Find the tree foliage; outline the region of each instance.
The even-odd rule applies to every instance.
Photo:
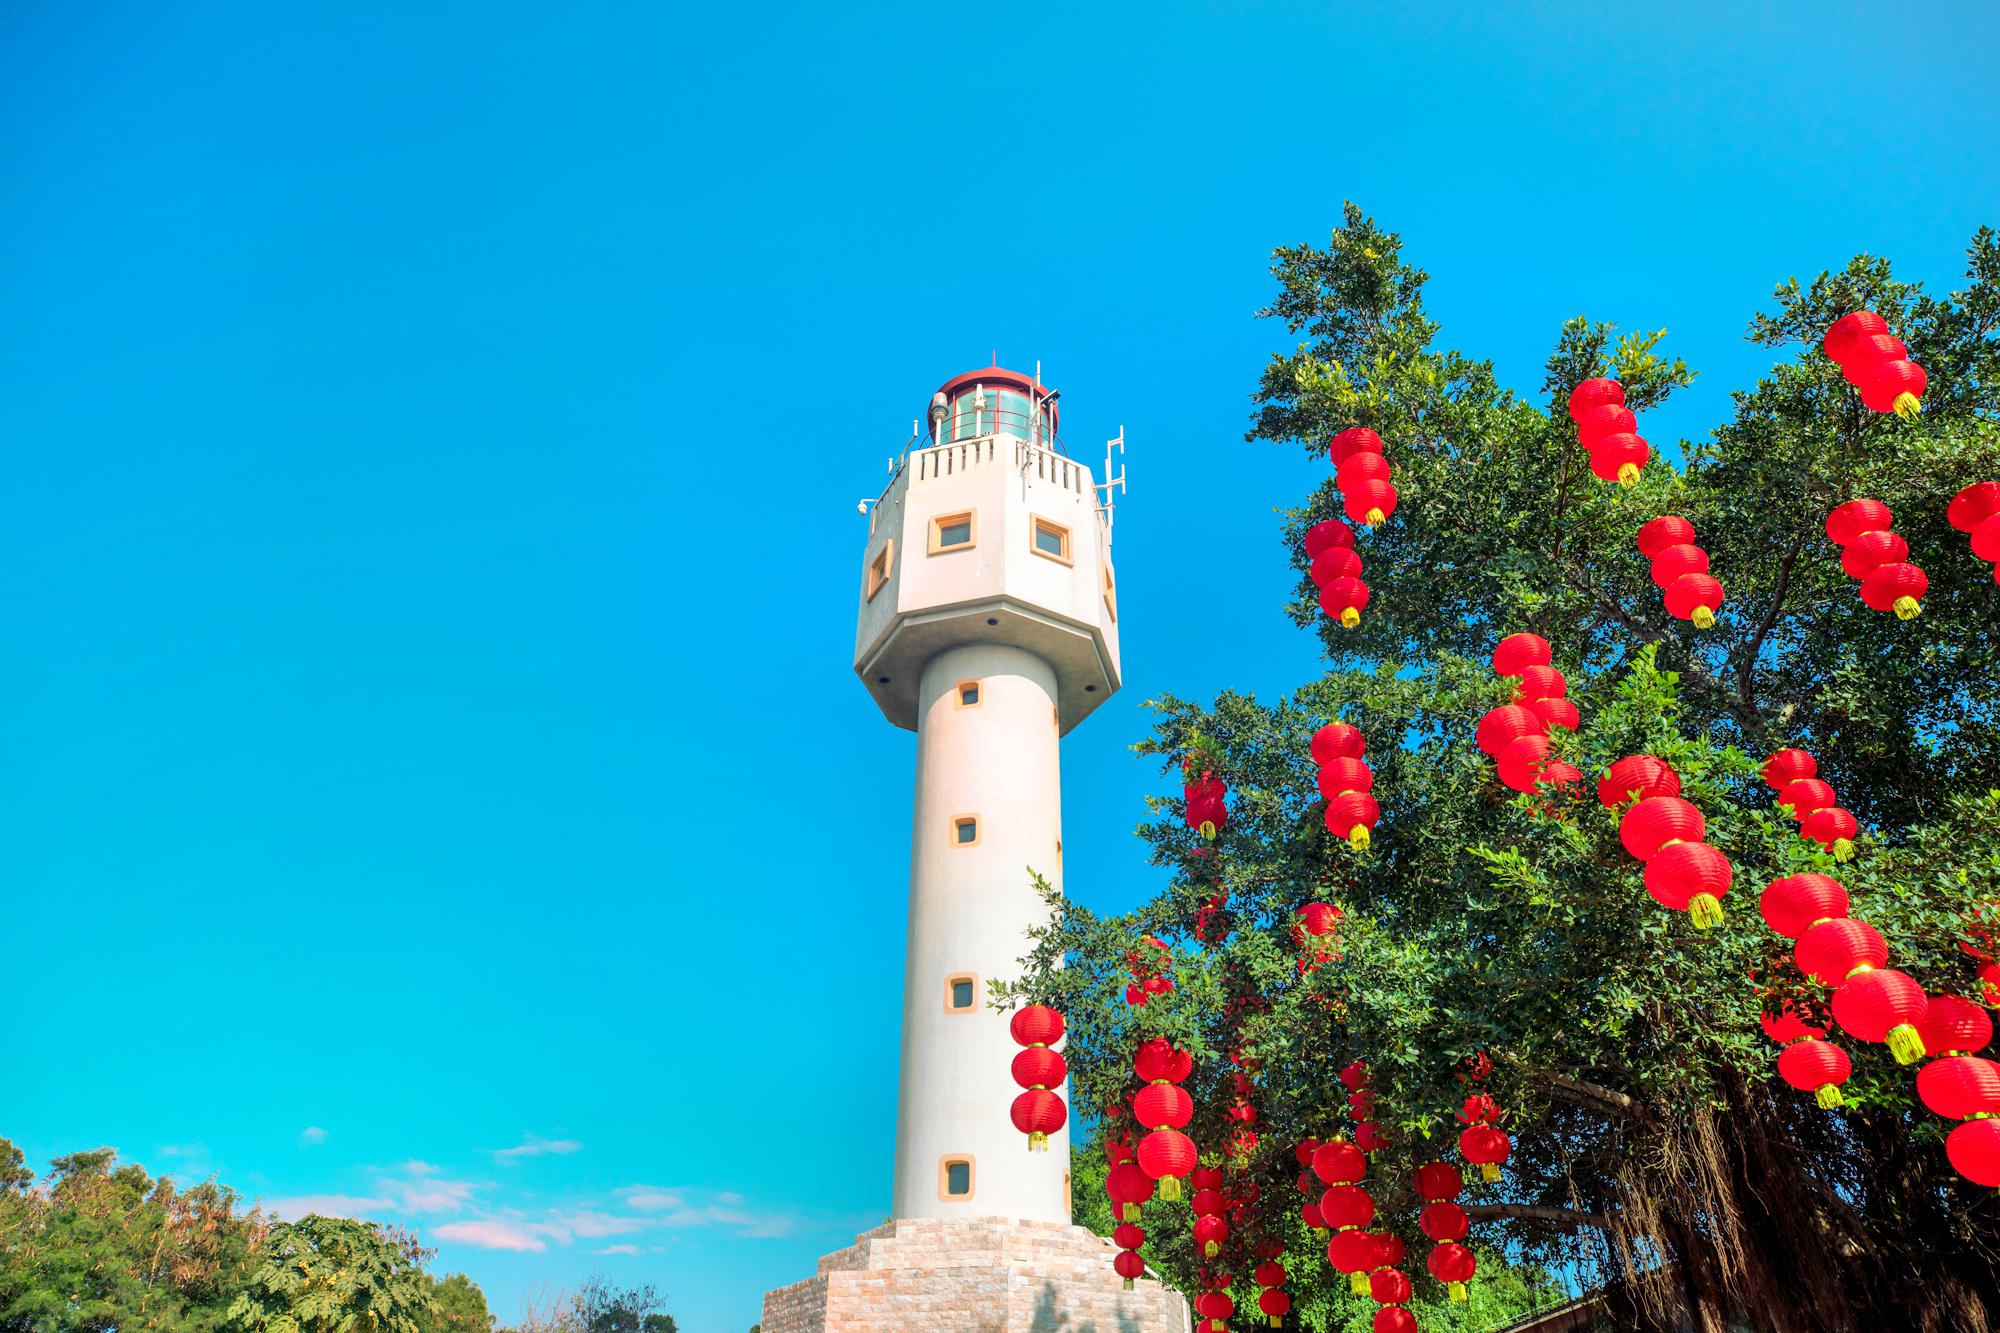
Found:
[[[1524,397],[1499,384],[1490,363],[1444,347],[1398,239],[1350,206],[1327,246],[1278,249],[1271,317],[1302,340],[1262,370],[1249,439],[1322,452],[1337,430],[1369,425],[1385,439],[1401,501],[1393,520],[1361,539],[1373,601],[1353,632],[1320,615],[1300,550],[1304,528],[1341,512],[1330,474],[1277,533],[1302,571],[1290,616],[1319,634],[1328,670],[1275,703],[1227,692],[1208,706],[1162,697],[1149,751],[1171,775],[1196,750],[1232,785],[1231,815],[1211,853],[1182,823],[1179,799],[1163,795],[1142,834],[1172,883],[1129,917],[1103,918],[1058,898],[1012,995],[1054,1003],[1069,1015],[1073,1097],[1100,1137],[1118,1132],[1135,1040],[1167,1035],[1195,1053],[1196,1142],[1220,1147],[1228,1050],[1254,1055],[1261,1144],[1242,1172],[1262,1193],[1257,1230],[1283,1239],[1307,1325],[1340,1328],[1358,1309],[1299,1220],[1292,1145],[1342,1124],[1341,1065],[1368,1059],[1394,1144],[1369,1167],[1377,1202],[1421,1269],[1409,1169],[1452,1152],[1464,1061],[1486,1052],[1517,1148],[1501,1182],[1473,1200],[1474,1242],[1602,1279],[1633,1323],[1719,1333],[1732,1319],[1770,1330],[1986,1329],[1999,1296],[2000,1212],[1944,1164],[1940,1123],[1912,1099],[1910,1071],[1857,1042],[1849,1108],[1829,1114],[1774,1079],[1760,1009],[1818,999],[1754,909],[1766,881],[1799,870],[1836,871],[1903,967],[1933,992],[1974,993],[1974,961],[1960,951],[1969,914],[2000,899],[2000,589],[1943,514],[1959,487],[2000,476],[2000,237],[1984,228],[1972,239],[1965,289],[1937,298],[1868,256],[1807,283],[1783,282],[1748,334],[1781,358],[1709,436],[1653,461],[1630,490],[1593,479],[1563,404],[1571,384],[1613,374],[1641,417],[1694,379],[1658,332],[1630,335],[1579,317],[1558,330],[1539,392]],[[1496,639],[1519,629],[1548,638],[1585,723],[1557,752],[1594,779],[1618,756],[1649,750],[1672,762],[1738,874],[1724,926],[1704,934],[1654,904],[1595,799],[1507,792],[1470,741],[1476,718],[1509,696],[1487,661]],[[1863,607],[1822,528],[1828,509],[1859,495],[1883,499],[1931,582],[1922,617],[1906,623]],[[1881,312],[1932,376],[1920,420],[1868,413],[1816,342],[1834,318],[1859,307]],[[1366,732],[1383,816],[1370,854],[1358,856],[1326,831],[1306,740],[1336,717]],[[1711,631],[1669,618],[1632,539],[1642,522],[1668,512],[1692,519],[1729,596]],[[1781,744],[1807,748],[1864,827],[1857,860],[1837,867],[1783,816],[1755,770]],[[1143,932],[1173,947],[1175,991],[1139,1009],[1123,1003],[1124,953]],[[1148,1209],[1148,1260],[1192,1287],[1185,1210]],[[1303,968],[1293,914],[1316,899],[1345,909],[1335,960]],[[1227,939],[1197,943],[1196,915],[1216,891],[1228,893]],[[1216,1262],[1241,1278],[1255,1262],[1237,1247]]]

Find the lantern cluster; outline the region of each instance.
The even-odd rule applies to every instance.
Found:
[[[1159,1197],[1172,1202],[1182,1197],[1182,1180],[1196,1167],[1195,1143],[1182,1131],[1192,1118],[1192,1100],[1180,1085],[1192,1071],[1192,1058],[1162,1037],[1140,1043],[1133,1057],[1133,1069],[1145,1085],[1132,1098],[1133,1115],[1149,1132],[1138,1142],[1136,1155],[1139,1166],[1152,1181],[1157,1182]]]
[[[1503,1113],[1496,1101],[1483,1091],[1468,1096],[1457,1115],[1464,1126],[1459,1138],[1460,1154],[1468,1164],[1478,1166],[1483,1180],[1492,1181],[1500,1177],[1500,1168],[1511,1155],[1511,1138],[1496,1126]]]
[[[1197,759],[1191,756],[1184,766],[1184,789],[1185,823],[1205,840],[1212,840],[1227,821],[1228,813],[1226,802],[1227,784],[1208,769],[1198,769]]]
[[[1619,382],[1605,377],[1583,380],[1572,389],[1568,401],[1569,414],[1577,426],[1579,441],[1589,453],[1592,471],[1598,478],[1629,486],[1635,483],[1650,454],[1646,441],[1636,433],[1636,417],[1625,404],[1625,391]]]
[[[1219,1254],[1229,1235],[1229,1228],[1226,1216],[1229,1204],[1222,1190],[1224,1179],[1220,1168],[1198,1167],[1191,1173],[1189,1182],[1193,1189],[1190,1205],[1195,1218],[1192,1230],[1192,1240],[1203,1257],[1212,1259]],[[1213,1317],[1226,1319],[1227,1313]]]
[[[1893,611],[1898,618],[1906,621],[1920,615],[1920,600],[1928,588],[1927,577],[1921,569],[1907,560],[1909,549],[1904,539],[1890,530],[1893,515],[1887,505],[1872,499],[1858,499],[1841,504],[1829,513],[1825,526],[1827,536],[1842,548],[1842,570],[1860,583],[1860,597],[1872,610]]]
[[[1414,1174],[1415,1191],[1423,1204],[1418,1219],[1420,1231],[1434,1243],[1426,1264],[1433,1277],[1445,1284],[1450,1301],[1468,1300],[1467,1285],[1476,1270],[1476,1260],[1471,1250],[1462,1244],[1469,1232],[1469,1217],[1456,1201],[1463,1189],[1463,1178],[1457,1166],[1436,1160],[1417,1168]]]
[[[1228,1320],[1235,1313],[1235,1303],[1228,1291],[1230,1280],[1228,1274],[1204,1270],[1201,1276],[1202,1289],[1193,1301],[1195,1312],[1202,1322],[1197,1326],[1197,1333],[1226,1333]]]
[[[1725,598],[1724,586],[1711,574],[1709,556],[1696,542],[1695,527],[1685,518],[1668,514],[1645,523],[1635,535],[1640,554],[1651,562],[1651,579],[1662,590],[1664,606],[1674,618],[1690,621],[1699,629],[1708,629],[1714,624],[1714,614]]]
[[[1851,1075],[1851,1061],[1845,1052],[1825,1039],[1828,1034],[1826,1027],[1810,1023],[1786,1001],[1775,1013],[1767,1011],[1760,1016],[1760,1025],[1767,1036],[1781,1048],[1776,1062],[1778,1073],[1787,1084],[1800,1091],[1812,1093],[1818,1105],[1825,1109],[1834,1109],[1844,1103],[1840,1088]]]
[[[1365,1154],[1371,1154],[1388,1146],[1389,1141],[1375,1118],[1375,1095],[1366,1062],[1357,1060],[1344,1067],[1337,1076],[1347,1089],[1348,1112],[1355,1124],[1355,1145]]]
[[[1295,962],[1295,969],[1301,977],[1342,956],[1336,930],[1344,915],[1340,908],[1332,904],[1315,901],[1306,904],[1297,911],[1293,927],[1293,939],[1301,954]]]
[[[1667,910],[1685,911],[1696,929],[1711,929],[1724,920],[1721,902],[1733,880],[1733,867],[1726,855],[1704,841],[1705,821],[1697,808],[1680,797],[1680,779],[1671,766],[1654,755],[1643,754],[1624,757],[1612,764],[1597,786],[1600,803],[1613,812],[1623,808],[1618,835],[1627,852],[1645,864],[1644,885],[1651,896]]]
[[[1105,1185],[1106,1194],[1111,1203],[1114,1220],[1125,1222],[1139,1221],[1141,1205],[1153,1200],[1157,1182],[1138,1165],[1135,1151],[1128,1137],[1107,1143],[1108,1168]],[[1136,1249],[1143,1238],[1141,1234],[1136,1242],[1130,1248]]]
[[[1577,707],[1566,698],[1566,678],[1551,665],[1551,648],[1545,639],[1531,633],[1517,633],[1500,640],[1491,659],[1497,676],[1516,680],[1511,703],[1487,711],[1475,729],[1475,746],[1495,759],[1500,781],[1513,790],[1530,793],[1539,787],[1568,788],[1581,782],[1582,773],[1570,764],[1551,758],[1553,729],[1575,731],[1581,719]]]
[[[1972,553],[1979,558],[1994,563],[1994,581],[2000,584],[2000,481],[1983,481],[1969,486],[1957,493],[1947,507],[1947,518],[1952,527],[1969,535]]]
[[[1313,526],[1305,535],[1305,549],[1309,560],[1308,573],[1318,590],[1321,610],[1349,630],[1356,627],[1369,600],[1369,588],[1362,578],[1363,564],[1355,546],[1355,535],[1348,525],[1337,520],[1327,520]]]
[[[1810,753],[1795,748],[1774,752],[1762,766],[1762,777],[1776,791],[1779,804],[1788,808],[1800,827],[1802,837],[1818,844],[1841,862],[1851,859],[1859,829],[1857,818],[1838,804],[1834,788],[1816,776],[1816,761]]]
[[[1333,722],[1317,730],[1310,743],[1310,752],[1318,767],[1317,788],[1328,801],[1324,821],[1329,831],[1346,840],[1355,851],[1367,851],[1371,840],[1371,832],[1380,820],[1380,809],[1371,794],[1373,783],[1372,770],[1364,760],[1366,741],[1359,729],[1341,722]]]
[[[1898,1062],[1907,1065],[1924,1055],[1924,1044],[1916,1026],[1924,1021],[1929,1002],[1920,985],[1906,974],[1886,967],[1889,949],[1883,936],[1871,926],[1847,915],[1850,903],[1846,889],[1830,876],[1808,873],[1779,878],[1766,887],[1759,905],[1764,921],[1776,934],[1796,940],[1794,956],[1800,969],[1820,985],[1832,989],[1831,1010],[1838,1027],[1859,1040],[1886,1044]],[[1786,1072],[1784,1061],[1789,1056],[1802,1070],[1810,1060],[1815,1074],[1837,1071],[1838,1063],[1816,1048],[1810,1056],[1794,1056],[1806,1043],[1796,1042],[1780,1058],[1780,1073],[1795,1087],[1806,1087]],[[1844,1082],[1844,1074],[1824,1082]]]
[[[1375,1204],[1369,1191],[1360,1183],[1366,1175],[1367,1157],[1358,1146],[1338,1138],[1318,1145],[1312,1155],[1310,1175],[1301,1178],[1301,1188],[1307,1188],[1314,1177],[1324,1188],[1318,1207],[1325,1226],[1332,1232],[1328,1244],[1328,1260],[1336,1270],[1348,1274],[1354,1294],[1367,1294],[1367,1277],[1375,1254],[1374,1237],[1366,1230],[1375,1219]]]
[[[1946,1152],[1951,1164],[1962,1175],[1980,1185],[2000,1186],[2000,1064],[1976,1055],[1992,1041],[1993,1023],[1981,1007],[1954,995],[1931,996],[1925,1018],[1917,1027],[1928,1055],[1935,1057],[1917,1073],[1916,1091],[1925,1106],[1945,1119],[1964,1121],[1946,1137]]]
[[[1376,432],[1364,426],[1341,431],[1330,441],[1330,459],[1336,469],[1336,484],[1342,493],[1344,510],[1350,522],[1361,523],[1371,528],[1378,526],[1394,513],[1399,495],[1390,480],[1391,470],[1384,453],[1382,440]]]
[[[1152,935],[1144,935],[1137,946],[1126,951],[1124,958],[1132,982],[1127,985],[1124,995],[1127,1005],[1143,1007],[1155,997],[1171,993],[1176,989],[1171,976],[1172,952],[1163,941]]]
[[[1050,1047],[1064,1035],[1065,1023],[1060,1013],[1044,1005],[1029,1005],[1016,1012],[1010,1021],[1010,1032],[1017,1044],[1024,1048],[1014,1057],[1011,1068],[1014,1079],[1024,1091],[1015,1098],[1010,1111],[1014,1126],[1028,1136],[1029,1151],[1046,1151],[1048,1135],[1060,1131],[1066,1122],[1066,1107],[1058,1091],[1066,1077],[1066,1058]]]
[[[1864,405],[1871,411],[1913,417],[1921,411],[1921,397],[1927,384],[1925,370],[1909,359],[1905,343],[1891,335],[1886,320],[1872,311],[1857,311],[1839,318],[1824,335],[1822,348],[1843,370],[1844,377],[1860,391]]]
[[[1253,1272],[1254,1279],[1260,1288],[1257,1304],[1269,1327],[1282,1327],[1284,1315],[1291,1309],[1291,1298],[1283,1288],[1290,1275],[1282,1262],[1283,1244],[1275,1238],[1267,1236],[1260,1240],[1254,1251],[1261,1261]]]

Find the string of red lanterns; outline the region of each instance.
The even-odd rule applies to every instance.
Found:
[[[1701,630],[1713,627],[1715,610],[1725,601],[1725,587],[1711,574],[1709,555],[1696,542],[1695,528],[1686,518],[1667,514],[1642,525],[1636,533],[1636,543],[1641,556],[1651,562],[1651,579],[1662,591],[1664,608],[1677,619],[1688,620]]]
[[[1134,979],[1126,988],[1124,996],[1127,1004],[1134,1007],[1145,1007],[1154,997],[1172,993],[1176,987],[1171,975],[1172,951],[1163,941],[1152,935],[1144,935],[1136,947],[1127,950],[1125,957],[1128,973]]]
[[[1614,812],[1625,806],[1619,825],[1620,841],[1629,854],[1644,864],[1644,885],[1655,901],[1669,910],[1684,911],[1697,929],[1711,929],[1724,921],[1721,901],[1733,881],[1733,867],[1725,854],[1703,840],[1707,827],[1699,809],[1680,797],[1680,777],[1665,761],[1647,753],[1624,757],[1612,764],[1598,786],[1599,803]]]
[[[1063,1037],[1066,1025],[1060,1012],[1043,1005],[1027,1005],[1015,1013],[1010,1021],[1010,1033],[1016,1043],[1024,1048],[1013,1058],[1011,1071],[1016,1083],[1025,1090],[1014,1099],[1010,1112],[1015,1127],[1027,1136],[1030,1152],[1046,1151],[1047,1135],[1060,1131],[1066,1122],[1067,1109],[1057,1090],[1066,1078],[1066,1057],[1050,1048]]]
[[[1253,1271],[1253,1278],[1260,1288],[1257,1303],[1270,1328],[1283,1327],[1284,1317],[1291,1309],[1291,1298],[1283,1288],[1290,1275],[1282,1261],[1283,1244],[1276,1237],[1265,1236],[1259,1240],[1254,1252],[1261,1261]]]
[[[1778,805],[1789,809],[1793,818],[1800,824],[1802,838],[1816,842],[1839,861],[1850,860],[1854,853],[1853,840],[1859,833],[1858,820],[1838,804],[1833,787],[1817,777],[1816,758],[1801,749],[1784,749],[1774,752],[1761,768],[1761,776],[1777,793]]]
[[[1910,551],[1905,540],[1890,530],[1893,519],[1889,507],[1876,499],[1856,499],[1836,507],[1828,515],[1825,526],[1827,536],[1843,549],[1841,561],[1844,572],[1860,582],[1860,597],[1872,610],[1891,611],[1901,620],[1910,620],[1921,614],[1920,600],[1929,587],[1927,577],[1920,568],[1906,559]]]
[[[1921,397],[1928,382],[1923,368],[1909,359],[1906,344],[1891,335],[1886,320],[1872,311],[1857,311],[1842,317],[1831,325],[1821,341],[1824,352],[1843,368],[1844,377],[1861,392],[1863,404],[1871,411],[1914,418],[1921,410]]]
[[[1947,507],[1947,519],[1952,527],[1969,535],[1972,552],[1976,557],[1994,563],[1994,581],[2000,584],[2000,481],[1982,481],[1966,487],[1956,494]]]
[[[1394,513],[1399,495],[1390,480],[1391,472],[1380,436],[1368,427],[1357,427],[1340,432],[1331,441],[1329,454],[1336,471],[1336,485],[1342,493],[1345,512],[1350,522],[1361,523],[1370,528],[1378,526]]]
[[[1993,1022],[1980,1006],[1954,995],[1931,996],[1926,1013],[1918,1029],[1927,1054],[1933,1058],[1916,1075],[1916,1091],[1926,1107],[1943,1118],[1963,1122],[1946,1136],[1947,1159],[1960,1174],[1977,1184],[2000,1187],[2000,1063],[1976,1055],[1993,1040]]]
[[[1381,810],[1372,796],[1373,772],[1363,758],[1367,743],[1359,729],[1340,721],[1319,728],[1310,742],[1310,753],[1319,767],[1317,782],[1319,791],[1328,801],[1324,819],[1329,831],[1346,840],[1356,852],[1364,852],[1370,847],[1371,833],[1379,821]]]
[[[1636,482],[1651,453],[1645,440],[1636,433],[1636,417],[1626,405],[1626,394],[1620,382],[1607,378],[1589,378],[1575,385],[1568,398],[1568,411],[1578,430],[1579,441],[1589,454],[1593,475],[1628,487]]]
[[[1566,697],[1567,681],[1551,664],[1551,648],[1545,639],[1530,633],[1517,633],[1500,640],[1491,659],[1497,676],[1516,679],[1511,702],[1486,712],[1475,730],[1475,746],[1495,759],[1499,780],[1514,791],[1533,792],[1539,787],[1570,788],[1582,782],[1582,772],[1564,761],[1552,759],[1552,729],[1576,730],[1580,722],[1579,710]]]
[[[1146,1175],[1158,1184],[1159,1197],[1170,1202],[1182,1198],[1182,1180],[1195,1168],[1197,1155],[1194,1143],[1182,1130],[1193,1117],[1192,1099],[1179,1085],[1192,1073],[1192,1058],[1164,1038],[1152,1038],[1138,1045],[1131,1064],[1144,1085],[1132,1100],[1136,1120],[1149,1131],[1137,1144],[1137,1162]]]
[[[1329,519],[1315,525],[1304,534],[1309,576],[1320,591],[1321,610],[1348,629],[1356,628],[1369,599],[1369,587],[1362,579],[1363,563],[1355,546],[1355,534],[1345,522]]]

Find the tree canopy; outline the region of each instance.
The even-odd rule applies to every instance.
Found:
[[[1962,291],[1936,297],[1868,255],[1807,282],[1781,282],[1748,331],[1776,362],[1708,436],[1652,460],[1629,489],[1592,477],[1564,399],[1583,378],[1615,376],[1640,419],[1695,377],[1658,332],[1629,334],[1581,317],[1560,328],[1535,395],[1500,385],[1490,362],[1445,346],[1399,238],[1350,205],[1328,244],[1276,250],[1270,317],[1299,340],[1262,369],[1248,440],[1322,453],[1336,431],[1367,425],[1385,440],[1401,505],[1359,542],[1373,598],[1352,631],[1320,612],[1301,548],[1305,529],[1341,512],[1331,473],[1277,531],[1302,573],[1290,617],[1318,633],[1327,669],[1275,702],[1227,692],[1209,704],[1162,696],[1148,751],[1176,778],[1189,760],[1230,783],[1229,817],[1211,845],[1184,825],[1181,799],[1165,794],[1141,834],[1172,882],[1134,913],[1111,919],[1058,899],[1010,996],[1053,1004],[1070,1018],[1071,1093],[1101,1148],[1126,1136],[1135,1042],[1164,1035],[1195,1055],[1193,1138],[1214,1159],[1243,1125],[1223,1118],[1239,1068],[1254,1082],[1257,1146],[1232,1167],[1233,1188],[1254,1200],[1207,1271],[1232,1274],[1243,1307],[1256,1237],[1282,1241],[1296,1307],[1310,1328],[1363,1327],[1372,1305],[1351,1295],[1300,1218],[1294,1145],[1338,1133],[1348,1109],[1335,1070],[1365,1059],[1390,1143],[1368,1166],[1382,1225],[1403,1235],[1422,1274],[1410,1170],[1431,1158],[1453,1159],[1467,1066],[1484,1058],[1516,1147],[1501,1178],[1469,1200],[1474,1243],[1593,1285],[1635,1326],[1702,1330],[1987,1329],[1999,1300],[2000,1208],[1946,1165],[1940,1122],[1912,1098],[1910,1073],[1879,1046],[1845,1042],[1856,1066],[1844,1108],[1828,1112],[1777,1080],[1758,1016],[1785,1003],[1822,1014],[1824,999],[1757,915],[1756,895],[1770,879],[1805,870],[1836,873],[1903,968],[1933,993],[1978,994],[1969,922],[2000,899],[2000,590],[1944,514],[1957,489],[2000,476],[2000,236],[1976,233]],[[1590,790],[1508,792],[1471,741],[1476,719],[1509,696],[1488,662],[1497,639],[1518,630],[1546,637],[1584,720],[1555,750],[1593,780],[1620,756],[1650,752],[1670,762],[1736,871],[1723,925],[1705,933],[1653,901]],[[1930,583],[1921,617],[1906,621],[1862,606],[1823,527],[1829,509],[1863,495],[1885,501]],[[1817,343],[1834,319],[1863,307],[1881,313],[1931,376],[1918,419],[1868,412]],[[1633,541],[1638,526],[1665,513],[1691,519],[1728,594],[1711,630],[1669,617]],[[1366,855],[1327,832],[1307,740],[1336,718],[1365,732],[1382,816]],[[1757,771],[1778,746],[1807,748],[1863,826],[1850,864],[1801,839]],[[1189,1244],[1186,1210],[1148,1207],[1146,1259],[1191,1291],[1206,1263]],[[1165,942],[1175,990],[1129,1006],[1127,953],[1144,934]],[[1312,901],[1345,912],[1325,958],[1311,959],[1294,923]],[[1425,1328],[1481,1326],[1441,1304],[1423,1308]]]

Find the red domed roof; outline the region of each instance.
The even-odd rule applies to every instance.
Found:
[[[949,398],[965,387],[978,384],[1003,385],[1026,392],[1033,388],[1033,379],[1029,376],[994,365],[958,375],[945,382],[939,391]],[[1045,385],[1042,392],[1048,392]]]

